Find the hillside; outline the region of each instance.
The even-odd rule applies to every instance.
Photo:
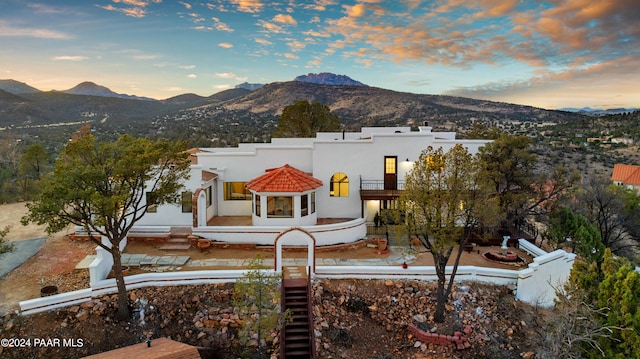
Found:
[[[374,125],[403,125],[435,120],[466,121],[472,118],[485,118],[493,120],[513,120],[537,122],[559,122],[585,117],[582,115],[565,112],[547,110],[526,106],[447,96],[406,93],[366,86],[334,86],[295,81],[269,84],[257,90],[222,104],[227,110],[246,111],[258,114],[279,114],[285,106],[289,105],[300,99],[319,102],[329,106],[332,111],[338,115],[345,124]]]

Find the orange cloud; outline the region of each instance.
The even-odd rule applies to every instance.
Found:
[[[291,15],[279,14],[273,18],[273,21],[279,23],[289,25],[297,25],[297,22]]]
[[[231,3],[237,6],[238,10],[243,12],[252,13],[256,13],[262,10],[262,9],[264,5],[260,0],[231,0]]]

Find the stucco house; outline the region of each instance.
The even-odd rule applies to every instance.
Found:
[[[397,200],[404,187],[404,179],[422,150],[430,146],[447,150],[460,143],[473,154],[488,141],[455,139],[455,132],[432,132],[429,126],[420,126],[416,132],[409,127],[363,127],[360,132],[344,132],[318,133],[315,138],[273,138],[271,143],[245,143],[233,148],[203,148],[191,150],[191,177],[185,184],[181,205],[165,205],[152,208],[137,224],[135,231],[168,231],[182,227],[189,228],[194,235],[218,241],[272,245],[276,237],[293,227],[299,228],[314,238],[317,246],[354,242],[366,236],[366,227],[381,210],[397,208]]]
[[[634,189],[640,193],[640,166],[635,165],[621,164],[615,164],[613,170],[611,178],[614,184],[621,185],[625,186],[630,189]]]

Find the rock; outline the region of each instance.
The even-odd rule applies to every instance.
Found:
[[[83,310],[76,314],[76,319],[79,321],[83,321],[87,320],[89,315],[87,311]]]
[[[418,348],[422,346],[422,342],[418,341],[417,340],[414,344],[414,348]]]
[[[535,352],[531,351],[523,353],[521,355],[523,359],[534,359],[535,357]]]
[[[426,316],[422,314],[417,314],[413,316],[413,318],[414,320],[420,323],[425,323],[427,320]]]
[[[80,311],[80,306],[75,305],[70,307],[69,307],[68,311],[72,313],[78,313],[79,309]]]

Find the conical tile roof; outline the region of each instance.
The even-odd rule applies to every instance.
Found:
[[[322,181],[317,179],[310,175],[287,164],[278,168],[268,169],[265,174],[254,179],[246,184],[246,188],[260,193],[265,192],[303,192],[315,189],[323,185]]]

